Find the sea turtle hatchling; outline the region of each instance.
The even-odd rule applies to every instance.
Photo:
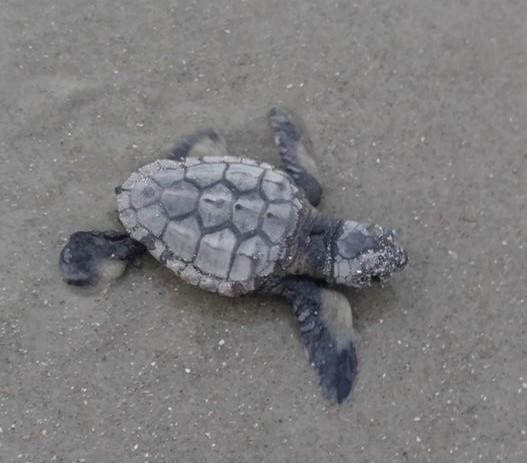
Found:
[[[61,269],[67,283],[79,285],[93,284],[104,275],[122,273],[127,264],[147,250],[160,262],[176,273],[184,281],[224,296],[239,296],[253,292],[284,296],[293,308],[310,361],[319,374],[321,386],[327,397],[340,403],[349,395],[357,369],[350,304],[342,294],[328,287],[339,285],[358,287],[368,286],[374,281],[383,280],[407,265],[407,254],[400,245],[394,231],[379,226],[325,216],[316,209],[321,197],[321,188],[315,176],[316,170],[307,136],[284,110],[273,108],[268,116],[284,166],[284,172],[266,163],[228,155],[223,139],[213,130],[202,130],[186,138],[171,151],[167,159],[156,160],[133,173],[116,191],[119,218],[127,231],[82,231],[74,233],[62,251],[60,258]]]

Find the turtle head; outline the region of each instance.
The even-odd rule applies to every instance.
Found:
[[[374,282],[380,282],[390,277],[392,273],[402,270],[407,264],[408,260],[406,251],[401,247],[395,231],[391,229],[386,229],[378,225],[360,223],[352,221],[344,221],[336,236],[333,252],[334,259],[332,268],[333,278],[337,284],[342,284],[353,287],[360,287],[369,286]]]

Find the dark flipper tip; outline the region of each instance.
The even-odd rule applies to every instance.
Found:
[[[80,231],[72,234],[69,240],[60,253],[59,264],[64,280],[69,284],[77,286],[86,286],[95,285],[101,277],[115,278],[122,274],[127,264],[146,250],[142,244],[131,239],[126,233],[113,231],[102,232],[92,231]]]
[[[335,370],[330,392],[334,391],[331,395],[335,395],[336,399],[339,404],[343,402],[349,395],[357,373],[357,359],[354,346],[351,344],[338,355],[337,360],[337,365]]]
[[[59,262],[61,271],[65,282],[71,285],[80,286],[87,286],[95,284],[97,280],[97,274],[94,263],[95,260],[92,252],[91,245],[92,241],[90,232],[77,232],[72,234],[68,242],[61,251]]]
[[[340,404],[349,396],[357,373],[357,358],[354,345],[350,342],[346,346],[338,347],[335,344],[335,340],[324,327],[320,334],[319,341],[311,344],[306,343],[312,360],[320,378],[320,383],[327,398],[335,401]]]

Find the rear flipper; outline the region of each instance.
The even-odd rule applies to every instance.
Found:
[[[183,161],[190,156],[194,157],[211,156],[224,156],[228,154],[225,140],[214,129],[202,129],[186,137],[174,146],[171,151],[167,156],[167,158],[177,161]]]
[[[281,282],[278,292],[287,298],[293,307],[294,313],[299,323],[303,341],[309,356],[310,361],[317,371],[320,378],[320,383],[326,396],[330,399],[341,403],[349,396],[357,371],[357,360],[355,348],[353,342],[354,335],[352,323],[352,312],[348,301],[344,296],[336,291],[322,288],[312,281],[307,279],[291,277]]]
[[[65,281],[69,284],[80,286],[94,285],[101,279],[112,279],[117,278],[123,274],[128,264],[132,262],[135,258],[145,253],[146,249],[144,245],[132,239],[125,232],[109,231],[100,232],[96,231],[80,231],[72,234],[60,255],[60,267]]]

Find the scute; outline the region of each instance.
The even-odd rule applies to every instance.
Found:
[[[153,180],[163,188],[167,188],[173,186],[177,182],[183,179],[186,171],[182,168],[177,169],[162,169],[152,175]]]
[[[197,183],[201,187],[205,187],[209,186],[218,181],[222,179],[223,173],[226,168],[226,163],[201,163],[188,168],[185,177],[190,180]]]
[[[223,184],[218,184],[205,190],[200,199],[198,209],[202,222],[205,227],[215,227],[225,223],[230,219],[233,200],[233,195],[229,189]]]
[[[230,165],[229,164],[225,177],[230,182],[241,192],[252,190],[258,185],[259,178],[263,170],[262,168],[255,166],[250,166],[239,163],[235,163]]]
[[[218,287],[218,279],[210,276],[201,275],[199,283],[199,287],[208,291],[215,291]]]
[[[292,198],[292,194],[291,183],[289,179],[282,174],[276,173],[278,172],[271,170],[266,171],[266,172],[262,182],[262,188],[266,197],[270,200],[289,200]]]
[[[278,243],[288,236],[289,233],[294,229],[297,219],[295,210],[290,203],[279,203],[277,204],[270,204],[267,208],[262,225],[262,229],[273,243]]]
[[[129,231],[131,231],[137,224],[137,219],[136,212],[132,209],[126,209],[128,210],[121,211],[119,214],[119,218],[125,228]]]
[[[166,244],[169,251],[170,251],[176,256],[188,262],[193,260],[200,237],[201,233],[198,222],[195,217],[191,216],[181,221],[170,221],[163,235],[163,240]]]
[[[229,278],[234,281],[245,281],[250,279],[252,275],[253,267],[253,261],[252,257],[243,253],[238,252],[234,260],[230,271]]]
[[[255,192],[240,196],[240,197],[234,204],[232,212],[232,223],[240,233],[247,233],[256,230],[260,216],[265,206],[264,202],[261,198],[260,194]]]
[[[130,190],[134,188],[136,184],[140,182],[141,180],[145,178],[146,177],[138,172],[135,172],[131,174],[121,186],[122,189],[126,190]]]
[[[154,205],[140,209],[137,214],[137,217],[140,224],[151,232],[154,236],[159,237],[164,230],[167,223],[167,218],[163,209],[159,204],[154,204]]]
[[[220,278],[226,278],[228,273],[233,250],[236,243],[236,237],[230,229],[226,229],[213,233],[207,234],[202,238],[197,256],[194,264],[204,273],[213,275]]]
[[[168,214],[169,218],[173,219],[192,212],[196,207],[200,192],[195,186],[188,182],[184,181],[164,190],[161,196],[161,202]]]
[[[123,194],[122,193],[117,196],[117,208],[119,212],[123,211],[131,207],[130,200],[130,196],[127,192]]]
[[[187,264],[173,257],[169,258],[168,258],[166,262],[166,266],[171,270],[177,274],[179,274],[184,270],[187,265]]]
[[[189,264],[185,269],[181,271],[180,276],[183,280],[190,284],[197,286],[199,285],[200,280],[202,276],[198,270],[191,264]]]
[[[141,178],[134,186],[131,192],[130,197],[132,206],[136,209],[148,206],[155,203],[158,200],[161,193],[161,189],[152,179],[148,178]]]
[[[233,264],[233,268],[237,277],[242,276],[246,272],[249,265],[248,261],[251,260],[251,272],[255,272],[257,275],[262,276],[262,270],[268,266],[269,262],[269,246],[263,238],[257,235],[247,239],[243,242],[242,242],[237,251],[235,261]],[[231,278],[235,279],[235,278],[231,271]]]

